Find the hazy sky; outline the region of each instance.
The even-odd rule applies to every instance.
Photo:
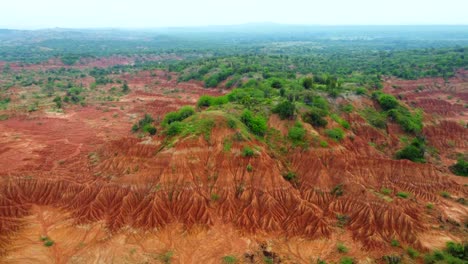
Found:
[[[315,0],[163,0],[12,0],[1,0],[0,8],[0,27],[15,28],[34,28],[57,27],[79,28],[92,27],[116,27],[137,28],[180,26],[222,25],[256,22],[272,22],[290,24],[321,24],[325,25],[364,24],[468,24],[468,0]]]

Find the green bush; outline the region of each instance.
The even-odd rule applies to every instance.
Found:
[[[303,117],[304,122],[306,122],[310,124],[315,127],[326,127],[328,123],[328,121],[324,118],[326,115],[324,111],[319,109],[313,109],[315,110],[311,110],[304,113],[302,117]]]
[[[344,137],[345,133],[339,128],[334,128],[332,129],[327,129],[325,132],[326,135],[332,139],[336,141],[340,141],[344,139]]]
[[[246,146],[242,149],[242,156],[245,157],[253,157],[255,154],[254,149],[253,151],[250,147]]]
[[[250,131],[256,135],[260,136],[264,136],[267,129],[267,120],[260,116],[254,116],[252,112],[251,111],[246,109],[242,114],[241,117],[241,121],[248,127]]]
[[[179,134],[183,129],[183,124],[181,122],[177,121],[170,123],[170,125],[168,125],[165,131],[165,134],[168,136],[174,136]]]
[[[227,255],[229,256],[225,256],[222,258],[222,262],[225,264],[234,264],[238,262],[237,258],[233,256]]]
[[[425,152],[425,144],[424,140],[420,139],[414,139],[411,144],[406,146],[402,149],[397,152],[396,154],[396,158],[399,159],[406,159],[410,160],[414,162],[425,162],[424,156]]]
[[[423,127],[422,120],[423,117],[421,112],[417,111],[415,114],[411,114],[409,110],[405,108],[400,106],[400,107],[391,110],[386,113],[390,117],[402,127],[405,132],[413,133],[417,133],[416,134],[421,132]]]
[[[302,125],[301,123],[297,122],[296,123],[293,127],[292,126],[289,130],[288,134],[288,138],[293,141],[294,144],[298,144],[303,143],[305,139],[306,131]]]
[[[405,199],[409,197],[411,195],[409,193],[403,192],[397,192],[396,196],[397,194],[397,196]]]
[[[295,115],[295,104],[287,100],[286,100],[277,105],[273,110],[273,112],[278,114],[279,115],[281,119],[293,119]]]
[[[348,249],[344,244],[340,243],[337,245],[337,248],[338,252],[343,253],[347,253],[349,250]]]
[[[411,258],[413,259],[418,257],[419,256],[419,252],[414,249],[410,247],[408,249],[407,247],[407,252],[410,257]]]
[[[453,242],[447,242],[446,247],[443,251],[437,250],[430,254],[426,254],[424,258],[424,263],[427,264],[448,263],[451,264],[464,264],[468,262],[468,244],[461,244]]]
[[[311,77],[307,77],[305,78],[304,78],[302,82],[302,86],[306,89],[311,89],[313,85],[313,79]]]
[[[378,97],[378,101],[381,107],[385,110],[390,110],[395,108],[399,105],[398,101],[394,96],[386,94],[383,94]]]
[[[386,123],[387,123],[385,114],[380,113],[374,109],[368,107],[361,111],[361,115],[365,118],[368,123],[377,128],[381,128],[382,129],[386,128]]]
[[[349,257],[344,257],[340,259],[340,264],[353,264],[355,263],[354,259],[353,259]]]
[[[464,176],[467,177],[468,175],[468,161],[466,161],[464,157],[458,159],[457,163],[452,166],[450,166],[450,170],[455,174],[460,176]]]
[[[296,181],[297,176],[294,172],[290,171],[283,175],[283,176],[286,180],[291,182]]]
[[[168,125],[174,122],[181,121],[191,116],[195,113],[195,111],[192,107],[188,106],[185,106],[175,112],[171,112],[167,113],[162,122],[164,125]]]
[[[395,239],[392,239],[391,242],[391,246],[394,247],[399,247],[400,245],[399,241]]]
[[[145,132],[149,133],[151,135],[155,135],[157,131],[155,127],[153,125],[149,124],[145,124],[143,128],[141,129]]]

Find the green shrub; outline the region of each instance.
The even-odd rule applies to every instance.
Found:
[[[362,87],[358,87],[360,88],[356,88],[355,93],[358,95],[363,95],[367,94],[367,89],[366,89]]]
[[[387,188],[382,188],[381,191],[382,194],[386,195],[390,195],[392,192],[392,190]]]
[[[145,114],[143,118],[138,121],[138,123],[133,125],[131,129],[134,133],[140,130],[140,129],[144,132],[146,132],[152,135],[156,134],[156,128],[151,124],[155,121],[154,120],[149,114]]]
[[[287,100],[278,104],[273,110],[273,112],[278,114],[279,115],[281,119],[293,119],[295,115],[295,104]]]
[[[254,149],[253,151],[250,147],[246,146],[242,149],[242,156],[245,157],[253,157],[255,154]]]
[[[341,118],[341,117],[336,114],[332,114],[331,117],[334,121],[341,125],[343,128],[348,129],[350,128],[350,124],[345,120]]]
[[[170,125],[168,125],[165,131],[165,134],[168,136],[174,136],[179,134],[183,129],[183,124],[181,122],[177,121],[170,123]]]
[[[397,196],[405,199],[409,197],[411,195],[409,193],[403,192],[397,192],[396,196],[397,194]]]
[[[316,110],[311,110],[304,113],[303,116],[303,120],[308,123],[315,127],[326,127],[328,123],[328,122],[324,117],[326,116],[324,111],[319,109],[314,109]]]
[[[400,264],[401,262],[401,257],[399,256],[393,255],[389,255],[391,256],[385,255],[387,256],[383,256],[382,259],[388,264]]]
[[[400,245],[399,241],[395,239],[392,239],[391,242],[391,246],[394,247],[399,247]]]
[[[296,181],[297,176],[294,172],[290,171],[287,172],[287,173],[282,176],[286,179],[286,180],[291,182]]]
[[[246,168],[246,169],[248,172],[252,172],[253,170],[253,166],[249,163]]]
[[[171,112],[167,113],[162,122],[164,125],[168,125],[174,122],[181,121],[191,116],[195,113],[195,111],[192,107],[188,106],[185,106],[175,112]]]
[[[227,120],[227,124],[229,128],[234,129],[237,127],[236,121],[232,118],[230,118]]]
[[[288,130],[288,138],[293,141],[294,144],[299,144],[304,142],[306,131],[300,122],[296,122],[296,124]]]
[[[237,258],[233,256],[227,255],[229,256],[225,256],[222,258],[222,262],[225,264],[234,264],[238,262]]]
[[[411,258],[413,259],[418,257],[419,256],[419,252],[414,249],[410,247],[408,247],[407,250],[407,252],[410,257]]]
[[[375,109],[371,108],[368,107],[361,111],[361,115],[366,119],[369,124],[377,128],[381,128],[382,129],[386,128],[386,117],[385,115],[378,112]]]
[[[444,198],[450,198],[451,196],[451,194],[450,193],[446,191],[442,191],[441,193],[440,191],[440,195]]]
[[[412,133],[416,133],[416,134],[421,132],[423,127],[422,120],[423,117],[421,112],[417,111],[415,114],[411,114],[409,110],[405,108],[400,106],[400,107],[391,110],[386,113],[390,117],[402,127],[405,132]]]
[[[151,135],[155,135],[157,131],[155,127],[153,125],[149,124],[145,124],[143,128],[141,129],[145,132],[149,133]]]
[[[311,89],[313,85],[313,79],[311,77],[307,77],[305,78],[304,78],[302,82],[302,86],[306,89]]]
[[[468,161],[466,161],[464,157],[462,157],[457,160],[457,163],[452,166],[450,166],[450,170],[455,174],[461,176],[467,177],[468,175]]]
[[[353,264],[355,263],[354,259],[353,259],[349,257],[344,257],[340,259],[340,264]]]
[[[411,144],[406,146],[402,149],[397,152],[396,154],[396,158],[399,159],[406,159],[410,160],[414,162],[425,162],[424,156],[425,152],[425,144],[424,140],[418,139],[414,139]]]
[[[340,243],[337,245],[337,248],[338,252],[343,253],[347,253],[349,250],[348,249],[344,244]]]
[[[267,120],[260,116],[254,116],[252,112],[249,110],[244,110],[244,111],[241,116],[241,121],[248,127],[250,131],[256,135],[260,136],[264,136],[267,129]]]
[[[344,137],[345,133],[339,128],[334,128],[332,129],[327,129],[325,132],[326,135],[332,139],[336,141],[340,141],[344,139]]]
[[[377,99],[381,107],[385,110],[390,110],[395,108],[399,105],[398,101],[394,96],[386,94],[381,94]]]

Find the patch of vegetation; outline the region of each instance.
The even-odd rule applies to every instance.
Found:
[[[197,107],[206,107],[222,105],[228,103],[229,101],[227,96],[221,96],[215,97],[206,95],[202,95],[197,102]]]
[[[155,135],[157,131],[153,124],[154,120],[151,115],[147,114],[145,114],[143,118],[138,121],[138,123],[134,124],[132,127],[132,132],[135,132],[133,133],[140,131],[147,133],[148,133],[151,135]]]
[[[47,247],[50,247],[54,245],[55,243],[54,241],[47,236],[41,236],[41,241],[43,241],[43,245]]]
[[[291,171],[286,172],[288,173],[283,174],[283,178],[290,182],[295,182],[297,180],[297,176],[296,173],[295,173]]]
[[[306,122],[317,128],[318,127],[325,127],[328,125],[328,121],[326,119],[325,120],[326,114],[323,110],[317,109],[313,109],[315,110],[311,110],[304,113],[302,117],[303,117],[304,122]]]
[[[338,142],[344,139],[344,135],[345,135],[344,131],[339,128],[332,128],[334,129],[329,129],[325,130],[325,134],[330,138]]]
[[[342,126],[343,128],[348,129],[350,128],[350,126],[349,122],[346,121],[336,114],[331,114],[330,117],[336,122]]]
[[[242,150],[242,156],[245,157],[251,157],[255,156],[255,154],[254,150],[247,146],[245,146]]]
[[[294,145],[304,145],[305,141],[306,131],[303,126],[300,122],[296,122],[295,125],[290,128],[288,132],[288,138],[292,141]]]
[[[238,261],[236,257],[231,255],[227,255],[229,256],[225,256],[222,258],[222,262],[225,264],[233,264],[238,263]]]
[[[406,192],[397,192],[397,194],[396,194],[398,197],[406,199],[410,197],[410,194]]]
[[[391,242],[391,246],[394,247],[399,247],[400,245],[399,241],[395,239],[392,239]]]
[[[295,108],[296,110],[295,104],[289,101],[290,100],[285,100],[277,105],[274,109],[273,107],[273,113],[277,113],[280,117],[282,119],[290,119],[290,120],[295,118]]]
[[[267,129],[267,123],[266,119],[260,116],[258,116],[254,115],[251,111],[246,109],[247,110],[244,110],[241,116],[241,120],[249,129],[252,133],[258,136],[264,136]]]
[[[164,253],[159,255],[158,258],[162,263],[166,264],[170,264],[172,261],[172,260],[174,253],[172,251],[168,251]]]
[[[385,255],[387,256],[383,256],[382,259],[383,261],[384,259],[385,263],[390,264],[400,264],[402,260],[401,256],[395,255]]]
[[[170,112],[166,114],[163,120],[163,125],[169,125],[174,122],[178,122],[182,121],[187,118],[191,116],[195,113],[195,111],[192,107],[188,106],[185,106],[174,112]]]
[[[468,162],[465,158],[464,155],[457,160],[457,163],[451,166],[450,165],[450,170],[456,175],[461,176],[468,177]]]
[[[421,254],[418,251],[410,247],[408,247],[406,251],[410,258],[414,259],[418,257]]]
[[[424,139],[416,138],[410,144],[406,146],[402,149],[397,152],[395,156],[398,159],[406,159],[410,160],[414,162],[424,163],[425,161],[424,155],[426,150],[425,140]]]
[[[377,98],[378,103],[379,103],[382,108],[383,109],[387,111],[388,110],[395,109],[399,104],[398,100],[393,96],[391,95],[381,93]]]
[[[355,262],[353,258],[349,257],[344,257],[340,259],[340,264],[354,264]]]
[[[338,197],[338,196],[342,196],[344,194],[343,185],[344,184],[339,184],[333,188],[331,192],[331,194]]]
[[[384,129],[386,128],[386,115],[381,113],[377,111],[373,108],[368,107],[363,109],[360,113],[367,121],[368,123],[377,128]]]
[[[338,242],[337,247],[338,252],[343,253],[347,253],[349,250],[344,244],[340,243],[339,244]]]
[[[390,195],[392,192],[392,190],[384,187],[382,187],[381,192],[382,194],[386,195]]]

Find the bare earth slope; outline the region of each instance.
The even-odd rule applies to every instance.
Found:
[[[227,126],[227,121],[221,114],[211,113],[216,122],[209,138],[198,136],[181,137],[170,147],[162,136],[138,139],[130,133],[130,127],[144,111],[159,116],[184,104],[193,104],[204,90],[197,83],[177,84],[168,80],[149,90],[143,86],[153,80],[142,72],[140,78],[128,79],[133,91],[114,106],[109,105],[106,111],[92,105],[55,115],[38,112],[28,116],[17,115],[0,122],[0,263],[159,263],[170,255],[173,263],[220,263],[222,256],[233,255],[245,263],[261,262],[266,255],[281,263],[307,263],[318,258],[335,261],[341,257],[335,249],[338,242],[346,244],[350,255],[361,261],[402,251],[389,245],[392,239],[423,251],[443,246],[447,240],[467,240],[468,208],[455,200],[468,197],[467,180],[453,175],[446,168],[451,153],[467,151],[468,133],[457,121],[466,119],[466,109],[453,102],[450,107],[437,103],[437,107],[413,92],[413,83],[393,80],[384,88],[393,93],[391,84],[398,83],[396,94],[404,92],[409,104],[414,102],[428,113],[435,113],[447,118],[436,118],[426,125],[424,132],[431,144],[441,150],[442,164],[419,164],[404,160],[395,160],[370,145],[369,141],[397,145],[398,140],[391,130],[384,133],[370,126],[356,114],[346,116],[352,127],[342,144],[330,142],[330,148],[292,149],[282,158],[269,150],[265,143],[254,140],[235,141],[229,152],[224,149],[225,140],[234,137],[237,131]],[[462,86],[460,79],[440,90],[444,97],[447,89],[466,104],[466,76]],[[296,171],[299,180],[293,184],[283,178],[284,172]],[[240,152],[245,145],[253,147],[256,153],[255,157],[243,157]],[[180,87],[176,97],[161,92],[162,87]],[[270,124],[280,130],[284,123],[272,117]],[[49,248],[45,246],[40,236],[52,239],[55,244]],[[406,199],[397,196],[397,192],[407,192],[410,197]],[[426,86],[434,86],[438,81],[423,80]],[[451,199],[442,198],[441,191],[450,193]],[[428,209],[427,204],[434,204],[434,209]],[[381,193],[382,188],[390,190],[385,194]]]

